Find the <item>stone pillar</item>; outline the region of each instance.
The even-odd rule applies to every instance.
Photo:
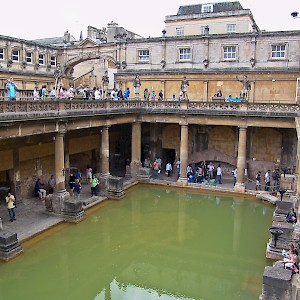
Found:
[[[184,123],[181,124],[181,133],[180,152],[180,178],[179,178],[177,183],[180,185],[187,185],[187,177],[186,177],[188,162],[188,124]]]
[[[245,192],[244,172],[245,168],[246,160],[246,147],[247,127],[243,126],[239,126],[239,140],[238,147],[237,168],[237,181],[234,188],[234,191],[239,192]]]
[[[300,118],[296,116],[295,121],[296,129],[298,141],[297,144],[297,162],[298,160],[296,171],[297,169],[296,184],[296,194],[295,201],[298,202],[299,202],[300,192],[300,178],[299,174],[300,170]],[[297,237],[300,237],[300,209],[298,205],[297,217],[297,221],[296,225],[294,229],[294,232]],[[281,183],[281,187],[283,187],[282,182]]]
[[[10,175],[11,175],[12,180],[11,184],[12,183],[11,189],[13,194],[15,195],[17,203],[21,200],[21,185],[19,159],[19,150],[17,149],[13,149],[13,169]]]
[[[249,91],[249,101],[250,103],[254,103],[255,95],[255,81],[252,81],[251,91]]]
[[[65,176],[64,171],[65,173],[64,158],[64,133],[60,132],[56,134],[55,143],[55,171],[56,187],[56,191],[65,191]]]
[[[137,122],[132,123],[132,150],[131,165],[130,163],[131,169],[131,176],[135,178],[138,174],[139,173],[139,169],[141,166],[141,122],[137,121]]]
[[[208,81],[203,81],[203,96],[202,94],[203,101],[206,101],[204,102],[208,101]]]
[[[102,134],[101,139],[102,139],[101,144],[101,170],[103,175],[109,175],[109,127],[111,126],[104,126],[102,130]]]
[[[64,161],[65,179],[68,182],[70,175],[70,162],[69,145],[69,140],[65,135],[64,138],[64,154],[65,152]]]

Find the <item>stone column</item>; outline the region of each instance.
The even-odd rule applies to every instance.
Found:
[[[141,166],[141,122],[137,121],[137,122],[132,123],[132,152],[131,165],[130,163],[131,169],[131,176],[135,178],[139,173],[139,169]]]
[[[239,140],[238,147],[237,168],[237,181],[234,188],[234,191],[239,192],[245,192],[244,172],[245,168],[246,160],[246,147],[247,127],[245,126],[240,126],[239,129]]]
[[[55,171],[56,187],[56,192],[65,191],[65,175],[64,156],[64,133],[60,132],[56,134],[55,143]]]
[[[203,101],[206,101],[204,102],[208,101],[208,81],[203,81],[203,96],[202,94]]]
[[[12,182],[11,190],[14,195],[15,195],[17,203],[22,198],[21,191],[21,185],[20,170],[19,153],[19,149],[13,149],[13,168],[10,173],[10,178],[12,178]]]
[[[109,175],[109,127],[111,126],[104,126],[102,130],[102,134],[101,139],[102,137],[101,146],[101,167],[102,175]]]
[[[180,152],[180,178],[179,178],[177,183],[180,185],[187,185],[187,179],[186,175],[188,163],[188,124],[184,123],[181,124],[181,133]]]
[[[300,196],[300,178],[299,174],[300,170],[300,118],[296,116],[295,121],[296,129],[298,141],[297,142],[297,166],[296,171],[297,169],[296,180],[296,196],[294,201],[298,203],[294,203],[294,206],[298,206],[297,217],[297,222],[295,227],[294,228],[294,234],[296,238],[299,238],[300,236],[300,209],[298,205],[299,200]]]

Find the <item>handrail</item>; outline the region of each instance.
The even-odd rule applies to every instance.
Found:
[[[57,100],[15,101],[0,101],[0,121],[28,120],[37,116],[41,118],[58,117],[62,116],[67,117],[72,117],[88,115],[93,115],[135,113],[141,114],[145,113],[150,114],[178,114],[182,113],[196,115],[220,115],[253,116],[285,118],[293,118],[299,116],[300,104],[257,103],[238,103],[222,102],[178,101],[148,101],[132,99],[126,100],[76,100],[78,99],[68,100]]]

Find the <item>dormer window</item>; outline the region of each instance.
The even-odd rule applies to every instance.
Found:
[[[201,11],[203,13],[209,13],[213,12],[213,4],[202,4]]]

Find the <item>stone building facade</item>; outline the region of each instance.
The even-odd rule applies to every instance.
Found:
[[[27,41],[9,37],[0,36],[0,78],[3,88],[6,78],[13,76],[19,88],[20,104],[1,103],[0,181],[14,186],[17,192],[29,195],[35,179],[40,176],[44,181],[54,173],[61,177],[73,166],[84,170],[87,164],[92,165],[95,171],[124,176],[126,164],[130,163],[133,168],[140,166],[146,156],[153,160],[158,156],[162,157],[165,164],[169,159],[172,163],[179,158],[184,161],[183,170],[187,163],[198,163],[204,160],[223,164],[225,173],[229,175],[233,167],[238,166],[240,175],[247,168],[251,179],[258,170],[264,171],[275,167],[297,169],[299,148],[296,117],[298,117],[297,82],[299,75],[299,55],[300,31],[260,32],[250,11],[238,6],[221,12],[217,3],[214,11],[202,13],[202,6],[181,7],[176,17],[166,18],[166,28],[161,37],[143,38],[120,27],[115,23],[110,23],[106,29],[89,28],[89,37],[76,40],[67,32],[61,38]],[[46,84],[50,90],[56,78],[66,87],[79,84],[102,87],[102,77],[105,71],[109,72],[110,84],[109,88],[130,89],[134,98],[134,78],[139,75],[141,85],[137,99],[143,99],[144,88],[156,93],[156,101],[133,101],[118,103],[73,100],[73,102],[61,101],[26,103],[34,87]],[[203,22],[228,19],[229,15],[236,16],[227,23],[236,25],[236,32],[228,32],[226,26],[220,31],[210,30],[204,34],[196,34],[196,30],[186,35],[175,35],[170,26],[178,21],[182,25],[183,20],[190,24],[190,19],[198,20],[194,28],[201,28]],[[63,138],[58,134],[63,132],[65,164],[55,168],[56,157],[62,154],[56,151],[56,140]],[[224,102],[228,96],[240,98],[246,77],[250,87],[247,98],[237,104]],[[173,101],[173,94],[178,101],[184,75],[188,81],[188,102]],[[123,110],[121,115],[114,115],[118,105]],[[219,88],[222,92],[223,97],[213,97]],[[160,90],[164,96],[164,101],[157,102]],[[243,185],[243,177],[237,181]]]

